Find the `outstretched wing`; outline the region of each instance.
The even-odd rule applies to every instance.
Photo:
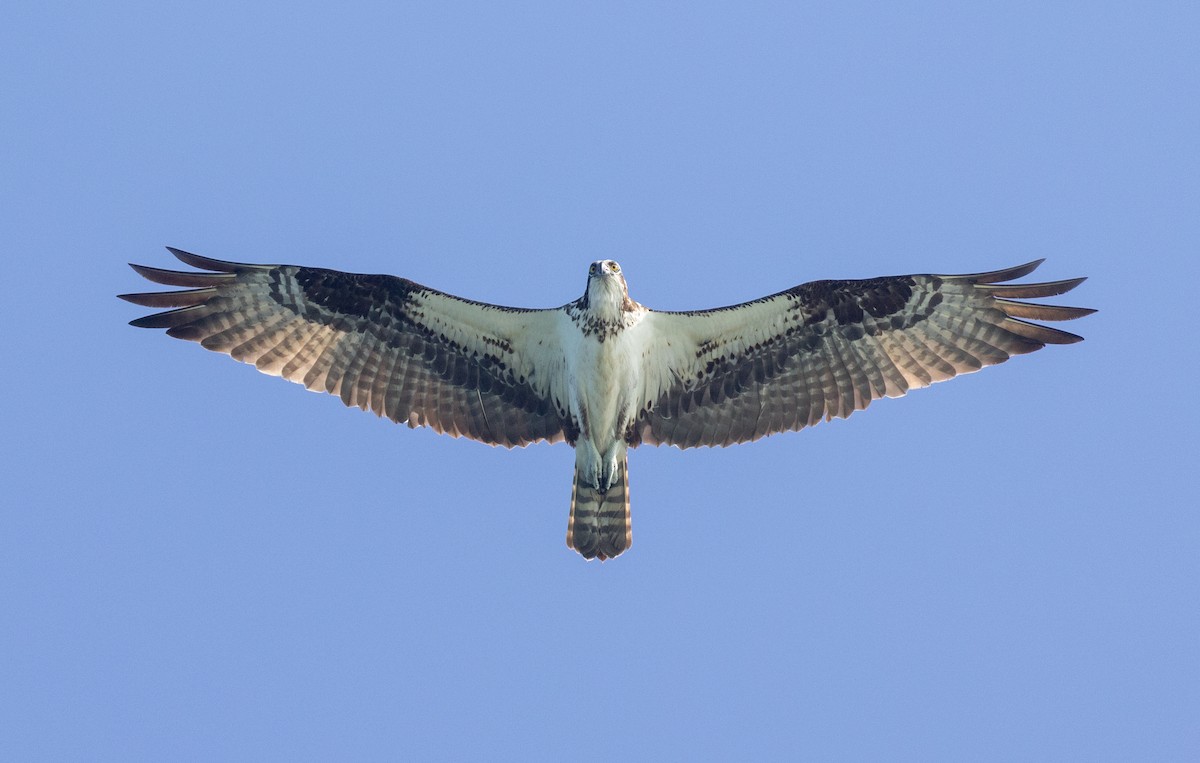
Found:
[[[648,380],[645,404],[630,441],[686,447],[725,445],[754,440],[773,433],[804,428],[834,417],[845,417],[882,397],[893,397],[1053,344],[1074,343],[1082,337],[1025,320],[1067,320],[1090,314],[1092,309],[1050,306],[1013,300],[1060,295],[1078,286],[1085,278],[1033,284],[1001,284],[1031,273],[1042,260],[1009,269],[970,275],[916,275],[857,280],[811,282],[756,301],[711,311],[650,313],[656,352],[662,360],[657,377]]]
[[[440,432],[511,447],[542,440],[574,440],[578,428],[565,411],[562,391],[554,388],[562,362],[542,340],[554,333],[562,311],[514,309],[464,300],[400,278],[285,265],[253,265],[220,261],[170,249],[179,260],[208,272],[176,272],[132,264],[137,273],[156,283],[189,288],[181,291],[120,295],[124,299],[142,306],[176,308],[131,321],[133,326],[166,329],[170,336],[190,340],[313,390],[340,396],[343,402],[412,426],[427,425]]]

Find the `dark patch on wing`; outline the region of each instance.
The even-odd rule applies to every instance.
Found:
[[[817,281],[797,286],[785,293],[795,297],[806,314],[805,322],[811,325],[825,320],[830,313],[838,325],[844,326],[863,322],[864,313],[878,319],[901,312],[911,298],[914,284],[913,278],[909,276],[877,278],[864,280],[829,280]]]
[[[290,267],[286,270],[293,276],[308,301],[334,312],[366,319],[384,312],[398,319],[403,319],[413,293],[424,288],[409,280],[387,275],[355,274],[326,269],[303,267]],[[284,304],[281,291],[282,268],[273,272],[273,294]]]

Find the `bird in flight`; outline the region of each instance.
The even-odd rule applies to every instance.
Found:
[[[198,270],[183,272],[130,264],[145,279],[182,290],[119,295],[138,306],[170,309],[130,321],[136,327],[157,328],[304,386],[398,422],[510,448],[540,441],[569,443],[577,451],[566,544],[588,559],[615,558],[632,544],[626,451],[639,445],[725,446],[848,416],[881,397],[893,397],[1054,344],[1076,343],[1082,337],[1032,322],[1076,319],[1095,310],[1020,301],[1064,294],[1086,279],[1011,284],[1036,269],[1042,260],[998,271],[961,275],[913,275],[809,282],[751,302],[716,309],[676,312],[651,310],[630,299],[622,268],[611,259],[591,263],[583,296],[556,309],[511,308],[459,298],[395,276],[357,274],[304,266],[243,264],[212,259],[170,248],[172,255]]]

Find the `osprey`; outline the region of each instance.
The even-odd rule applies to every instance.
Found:
[[[591,263],[583,296],[556,309],[518,309],[467,300],[389,275],[364,275],[302,266],[240,264],[169,249],[178,259],[205,272],[181,272],[131,264],[147,280],[185,290],[120,295],[139,306],[171,309],[131,321],[219,352],[391,420],[510,448],[540,441],[566,441],[577,450],[566,544],[590,560],[616,557],[631,545],[627,450],[638,445],[727,446],[849,415],[881,397],[894,397],[1043,347],[1080,341],[1080,336],[1030,322],[1075,319],[1095,310],[1016,301],[1064,294],[1086,279],[1006,285],[1033,271],[1042,260],[998,271],[964,275],[917,275],[811,282],[744,304],[710,310],[679,312],[653,311],[631,300],[620,265],[610,259]]]

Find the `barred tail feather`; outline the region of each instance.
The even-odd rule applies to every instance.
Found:
[[[589,482],[581,481],[579,465],[576,464],[569,523],[566,539],[567,545],[588,559],[598,558],[603,561],[617,556],[629,548],[632,540],[629,496],[627,474],[627,457],[622,456],[611,486],[605,491],[596,490]]]

